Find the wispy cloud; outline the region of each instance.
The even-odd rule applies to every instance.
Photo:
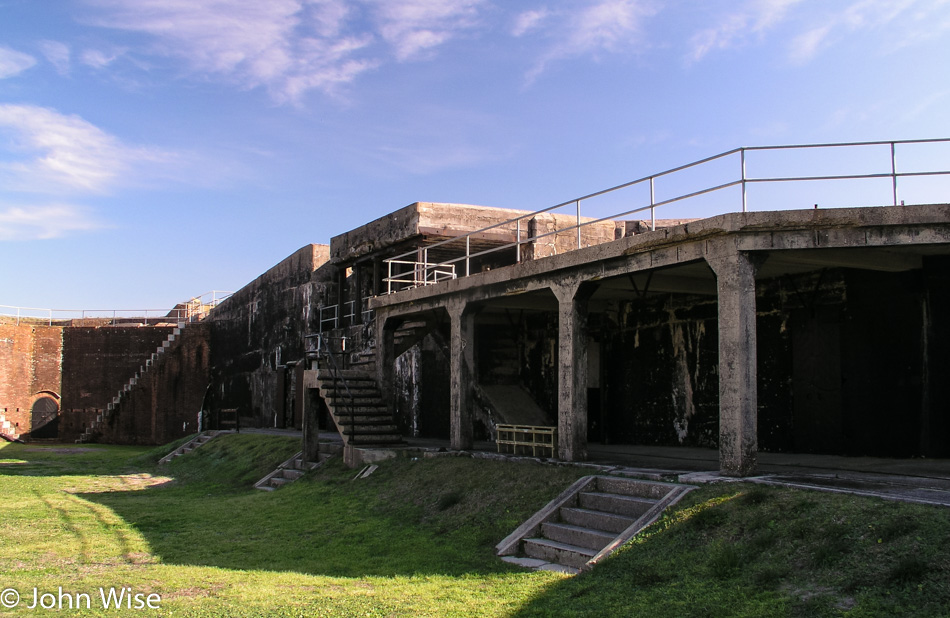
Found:
[[[516,37],[522,36],[540,27],[549,15],[551,13],[546,9],[532,10],[520,13],[515,17],[514,24],[511,30],[511,34]]]
[[[315,90],[331,94],[366,72],[390,61],[416,60],[477,24],[479,8],[487,3],[482,0],[266,0],[86,0],[96,11],[90,22],[99,26],[150,35],[153,46],[143,52],[183,59],[192,73],[224,79],[246,89],[265,88],[278,103],[296,102],[308,91]]]
[[[308,89],[332,90],[335,85],[347,82],[374,65],[356,54],[370,42],[368,37],[344,32],[345,19],[351,11],[343,0],[180,0],[89,0],[99,11],[94,20],[95,25],[151,35],[154,44],[150,52],[183,59],[193,72],[226,78],[245,88],[265,87],[278,101],[293,100]]]
[[[853,0],[848,3],[807,3],[802,0],[748,0],[737,8],[722,15],[716,25],[702,30],[693,35],[688,43],[686,56],[689,61],[696,62],[716,51],[739,48],[762,41],[780,26],[790,26],[782,35],[787,37],[787,59],[795,64],[803,64],[812,60],[824,50],[846,36],[864,31],[887,30],[886,38],[882,38],[882,47],[896,48],[943,35],[950,30],[950,18],[947,0]]]
[[[726,49],[745,45],[752,39],[759,39],[769,30],[785,20],[790,10],[803,0],[753,0],[737,11],[723,16],[719,24],[701,31],[694,35],[689,43],[687,56],[692,61],[698,61],[712,51]]]
[[[42,240],[60,238],[76,232],[85,232],[107,227],[99,221],[85,208],[70,204],[52,204],[37,206],[13,206],[0,204],[0,241],[19,241]]]
[[[10,136],[6,145],[7,160],[0,162],[0,187],[18,192],[68,194],[77,193],[103,193],[130,177],[135,169],[142,164],[160,162],[170,156],[162,151],[125,145],[118,139],[79,117],[63,115],[54,110],[36,106],[0,104],[0,135]]]
[[[397,59],[401,61],[414,58],[444,43],[477,23],[478,8],[485,4],[484,0],[406,0],[399,2],[388,0],[371,0],[372,9],[379,24],[379,32],[383,39],[393,47]]]
[[[30,68],[36,63],[36,59],[32,56],[6,47],[0,46],[0,79],[12,77]]]
[[[514,34],[520,36],[531,32],[550,38],[551,42],[527,74],[528,82],[534,81],[552,62],[573,57],[597,55],[601,53],[619,53],[636,51],[646,44],[644,21],[659,10],[652,0],[598,0],[580,8],[563,8],[558,10],[530,11],[517,16]],[[538,27],[542,19],[548,27],[542,29]]]
[[[62,76],[69,73],[71,65],[71,50],[69,46],[64,43],[57,41],[48,40],[40,42],[40,48],[44,56]]]
[[[124,54],[124,50],[115,50],[108,52],[97,49],[89,49],[83,51],[80,57],[82,64],[97,69],[102,69],[107,67]]]
[[[823,15],[812,25],[793,39],[789,49],[789,57],[793,62],[801,64],[811,61],[822,51],[843,37],[862,31],[881,31],[883,49],[895,49],[943,35],[950,31],[950,6],[946,0],[856,0],[842,9]]]

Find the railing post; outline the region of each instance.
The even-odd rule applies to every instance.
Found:
[[[892,175],[893,205],[896,206],[899,204],[898,199],[897,174],[896,165],[896,147],[895,142],[891,141],[890,145],[891,159]]]
[[[423,286],[428,286],[428,249],[426,246],[423,250],[423,263],[422,280]]]
[[[516,263],[521,263],[521,254],[520,247],[521,241],[520,237],[521,233],[521,218],[518,218],[516,222]]]
[[[741,172],[741,188],[742,210],[743,213],[747,212],[747,190],[746,167],[746,152],[745,148],[740,148]]]
[[[393,263],[391,260],[387,260],[387,268],[388,272],[387,281],[387,294],[392,294],[392,269]]]
[[[651,208],[650,206],[651,218],[651,231],[656,231],[655,204],[655,177],[651,176],[649,180],[650,182],[650,200]]]
[[[470,240],[471,236],[466,234],[466,258],[465,262],[466,268],[466,277],[470,276]]]
[[[581,220],[580,209],[580,200],[576,200],[576,231],[577,249],[581,248],[581,226],[580,218]]]

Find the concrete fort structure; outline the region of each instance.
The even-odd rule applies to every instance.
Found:
[[[573,251],[373,298],[369,304],[376,314],[378,377],[386,392],[395,388],[396,332],[406,322],[441,323],[448,346],[449,437],[454,449],[470,448],[480,424],[475,411],[486,403],[479,391],[492,383],[509,383],[525,390],[558,429],[557,457],[566,460],[585,460],[589,441],[637,444],[679,444],[719,448],[722,473],[741,476],[754,471],[758,449],[860,455],[947,457],[950,399],[943,377],[950,361],[950,206],[938,205],[728,214],[630,236]],[[518,361],[503,368],[497,350],[509,348]]]
[[[950,457],[950,234],[950,204],[901,205],[897,193],[899,174],[892,172],[893,206],[770,211],[766,202],[755,212],[737,212],[698,219],[653,219],[651,207],[603,218],[582,218],[579,200],[539,212],[455,204],[418,202],[330,239],[329,245],[306,245],[196,319],[104,325],[0,322],[0,422],[6,435],[150,443],[166,442],[201,428],[268,427],[303,429],[306,454],[315,459],[317,430],[338,430],[351,462],[367,450],[397,447],[419,437],[456,449],[509,447],[518,452],[570,461],[588,460],[594,445],[658,445],[718,449],[722,474],[752,475],[760,451],[886,457]],[[742,150],[742,180],[712,188],[741,187],[744,211],[748,179]],[[541,440],[536,446],[510,445],[512,432]]]

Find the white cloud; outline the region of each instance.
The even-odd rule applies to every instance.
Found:
[[[339,84],[348,82],[376,65],[374,61],[359,57],[358,53],[372,41],[366,34],[350,34],[345,31],[345,22],[351,11],[346,0],[133,0],[89,0],[102,11],[94,23],[101,26],[148,34],[155,39],[154,53],[184,59],[193,72],[222,76],[246,88],[265,87],[278,102],[295,101],[310,88],[331,91]]]
[[[32,67],[36,63],[36,59],[29,55],[6,47],[0,46],[0,79],[12,77]]]
[[[0,241],[22,241],[60,238],[74,232],[84,232],[106,227],[82,207],[70,204],[50,204],[38,206],[20,206],[0,205]]]
[[[551,62],[573,57],[595,55],[602,52],[616,53],[639,49],[646,44],[644,22],[659,11],[652,0],[599,0],[579,9],[561,11],[545,15],[546,21],[556,17],[557,24],[544,32],[554,40],[528,73],[528,82],[532,81],[545,70]]]
[[[105,68],[112,64],[115,60],[121,56],[124,52],[120,50],[109,53],[95,49],[90,49],[82,52],[80,59],[84,65],[97,69]]]
[[[790,9],[803,0],[752,0],[742,9],[737,12],[726,15],[717,26],[703,30],[692,37],[689,46],[688,58],[693,61],[698,61],[712,51],[742,46],[748,43],[749,38],[760,38],[767,31],[785,20]]]
[[[193,73],[222,78],[247,89],[265,88],[277,102],[298,102],[307,91],[316,90],[331,93],[391,59],[379,44],[386,43],[397,62],[420,58],[478,23],[478,10],[486,0],[235,0],[85,0],[95,11],[91,24],[149,35],[153,45],[147,52],[182,59]]]
[[[539,28],[548,16],[550,12],[546,9],[523,12],[516,16],[513,28],[511,32],[513,36],[520,37]]]
[[[35,106],[0,104],[0,134],[10,135],[6,160],[0,162],[0,187],[16,191],[38,193],[105,192],[120,182],[129,180],[138,165],[163,161],[168,155],[159,151],[127,146],[119,140],[79,117],[63,115],[53,110]]]
[[[70,47],[62,42],[49,40],[40,42],[40,49],[45,57],[61,75],[65,75],[69,73],[71,61],[71,51]]]
[[[790,25],[787,46],[788,60],[797,64],[809,62],[824,50],[846,36],[865,31],[881,30],[881,49],[893,49],[943,35],[950,30],[950,19],[947,0],[853,0],[849,3],[807,3],[802,0],[748,0],[745,4],[721,17],[718,24],[695,34],[689,41],[687,57],[690,61],[698,61],[714,51],[741,47],[761,40],[770,32],[783,25]]]
[[[484,4],[484,0],[404,0],[400,2],[389,0],[371,0],[382,38],[394,48],[396,57],[400,61],[413,58],[449,40],[462,31],[469,29],[477,23],[477,12],[480,5]]]

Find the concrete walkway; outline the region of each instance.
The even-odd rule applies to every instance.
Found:
[[[781,453],[759,453],[757,475],[740,480],[719,475],[719,454],[717,450],[685,447],[667,447],[636,445],[604,445],[593,443],[588,445],[589,460],[585,464],[620,469],[630,475],[694,484],[699,483],[744,481],[859,495],[950,507],[950,459],[900,459]],[[450,450],[448,440],[406,438],[408,446],[402,448],[431,451]],[[290,429],[266,429],[246,428],[242,432],[274,435],[301,436],[301,432]],[[472,451],[479,454],[496,453],[496,445],[490,442],[477,442]],[[339,434],[335,432],[319,432],[320,441],[340,442]]]

